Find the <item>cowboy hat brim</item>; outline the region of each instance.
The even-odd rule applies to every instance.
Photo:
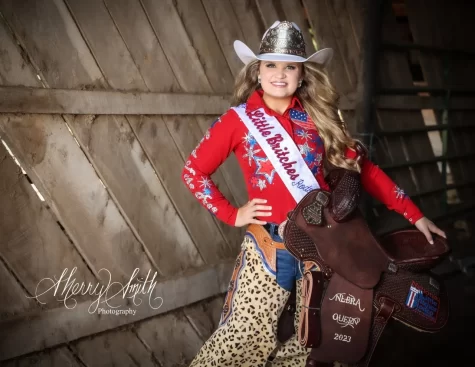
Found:
[[[329,48],[322,49],[314,53],[310,57],[306,58],[299,56],[287,54],[273,53],[269,53],[256,55],[248,46],[241,41],[237,40],[234,43],[234,49],[237,55],[245,65],[254,60],[271,61],[298,62],[314,62],[325,66],[329,63],[333,56],[333,49]]]

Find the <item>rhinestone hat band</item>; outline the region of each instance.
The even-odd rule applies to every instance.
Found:
[[[301,31],[292,23],[288,21],[282,21],[276,26],[268,30],[261,41],[260,50],[260,54],[271,53],[276,53],[294,55],[306,58],[305,43]]]

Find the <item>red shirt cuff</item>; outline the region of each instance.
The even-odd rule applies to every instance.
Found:
[[[228,225],[235,226],[236,218],[237,218],[238,208],[233,207],[233,209],[230,216],[229,216],[228,220],[225,221]]]
[[[411,201],[406,207],[405,211],[404,211],[403,215],[411,224],[415,224],[418,220],[425,216],[424,215],[415,204]]]

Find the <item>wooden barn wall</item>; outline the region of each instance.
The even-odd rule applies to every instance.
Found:
[[[437,162],[414,166],[405,166],[385,171],[409,196],[413,197],[413,201],[426,212],[440,212],[440,206],[435,197],[418,198],[413,196],[425,189],[443,187],[442,176],[437,167]],[[375,140],[375,151],[378,163],[382,166],[392,164],[433,158],[434,154],[431,147],[427,132],[411,133],[403,136],[386,136]],[[391,51],[385,51],[379,57],[379,81],[381,88],[409,88],[415,86],[405,52]],[[425,126],[421,110],[394,110],[379,109],[376,111],[378,130],[383,131],[394,129],[411,129]],[[395,43],[403,41],[403,34],[398,26],[395,15],[390,3],[386,2],[382,12],[382,42],[390,42]],[[385,207],[380,205],[381,221],[386,227],[393,228],[401,224],[406,220],[396,213],[388,211]]]
[[[385,97],[391,102],[376,109],[377,123],[374,145],[374,152],[377,162],[415,202],[429,218],[438,220],[454,211],[473,208],[474,203],[473,190],[474,146],[470,143],[474,136],[473,122],[474,112],[472,107],[475,100],[473,94],[466,96],[459,94],[458,90],[473,88],[473,73],[467,72],[475,67],[475,59],[455,53],[451,55],[425,49],[418,50],[386,48],[381,47],[379,55],[379,87],[384,90],[424,87],[431,88],[450,88],[452,92],[448,99],[446,93],[421,93],[431,104],[425,104],[416,93],[403,95],[393,94]],[[474,41],[464,36],[474,31],[470,17],[473,13],[473,5],[466,3],[458,7],[445,1],[432,1],[407,0],[403,1],[386,1],[382,11],[382,34],[381,44],[407,45],[412,44],[451,50],[475,51]],[[381,232],[387,232],[407,225],[406,219],[377,202],[374,211],[376,215],[374,226]],[[447,105],[448,123],[459,127],[447,133],[423,131],[431,121],[430,114],[435,115],[435,125],[443,125],[443,104]],[[441,169],[443,163],[436,158],[442,153],[430,142],[434,138],[443,144],[444,136],[448,136],[445,154],[452,158],[448,160],[447,165],[450,171],[447,179]],[[421,67],[423,81],[419,80],[413,73],[414,65]],[[387,135],[383,134],[397,130],[402,133]],[[401,18],[401,14],[405,14],[407,25]],[[454,184],[456,189],[447,191]]]
[[[466,7],[450,7],[449,3],[439,0],[430,3],[434,10],[428,18],[424,10],[424,5],[429,5],[428,1],[407,1],[408,12],[411,29],[415,42],[436,47],[475,51],[475,39],[463,35],[475,33],[475,26],[471,20],[475,11],[475,4],[471,4]],[[462,126],[467,128],[450,131],[447,142],[447,155],[465,157],[465,158],[452,160],[448,163],[455,183],[475,183],[475,156],[474,158],[475,148],[473,144],[475,137],[474,123],[475,119],[475,111],[453,108],[450,99],[448,103],[450,107],[448,114],[449,125]],[[446,86],[450,86],[456,89],[470,89],[475,83],[475,76],[472,71],[475,66],[475,57],[468,58],[457,54],[447,55],[436,55],[430,52],[423,52],[419,54],[419,59],[425,80],[428,87],[440,88]],[[475,198],[471,187],[464,187],[456,190],[460,199],[468,203],[473,203]],[[442,111],[437,111],[436,116],[437,124],[443,124]],[[475,102],[472,96],[471,103]],[[468,106],[471,101],[467,101]]]
[[[0,302],[0,359],[5,366],[106,366],[110,365],[185,366],[217,326],[225,293],[244,230],[227,226],[205,212],[179,178],[186,159],[212,123],[224,110],[241,64],[231,45],[238,38],[257,49],[263,31],[276,19],[295,20],[303,30],[309,53],[313,51],[312,33],[320,47],[334,47],[336,57],[328,70],[343,98],[342,113],[351,128],[361,75],[360,54],[364,9],[351,0],[326,1],[272,0],[0,0],[0,92],[5,96],[0,117],[0,136],[6,146],[0,143],[0,291],[8,302]],[[100,315],[88,311],[96,296],[86,295],[60,303],[45,280],[74,269],[77,281],[105,286],[112,282],[126,283],[137,267],[139,279],[156,274],[153,300],[164,299],[161,308],[151,308],[147,298],[139,305],[121,297],[117,304],[121,309],[134,308],[138,313],[127,316]],[[232,155],[212,177],[233,205],[243,205],[248,199],[236,159]],[[35,186],[45,201],[35,193]],[[16,164],[7,147],[21,166]]]

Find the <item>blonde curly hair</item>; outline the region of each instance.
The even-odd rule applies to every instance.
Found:
[[[356,160],[345,157],[345,150],[348,148],[355,149],[355,145],[359,143],[364,146],[359,140],[352,138],[347,129],[345,124],[341,119],[338,113],[338,109],[339,95],[333,87],[327,74],[324,68],[319,64],[311,62],[304,62],[302,70],[302,85],[296,90],[295,95],[300,101],[306,112],[314,123],[324,143],[326,159],[326,163],[338,167],[360,172],[361,168],[359,164]],[[255,60],[246,65],[237,76],[231,102],[232,106],[236,106],[246,102],[250,95],[255,91],[260,88],[257,79],[259,72],[260,60]]]

